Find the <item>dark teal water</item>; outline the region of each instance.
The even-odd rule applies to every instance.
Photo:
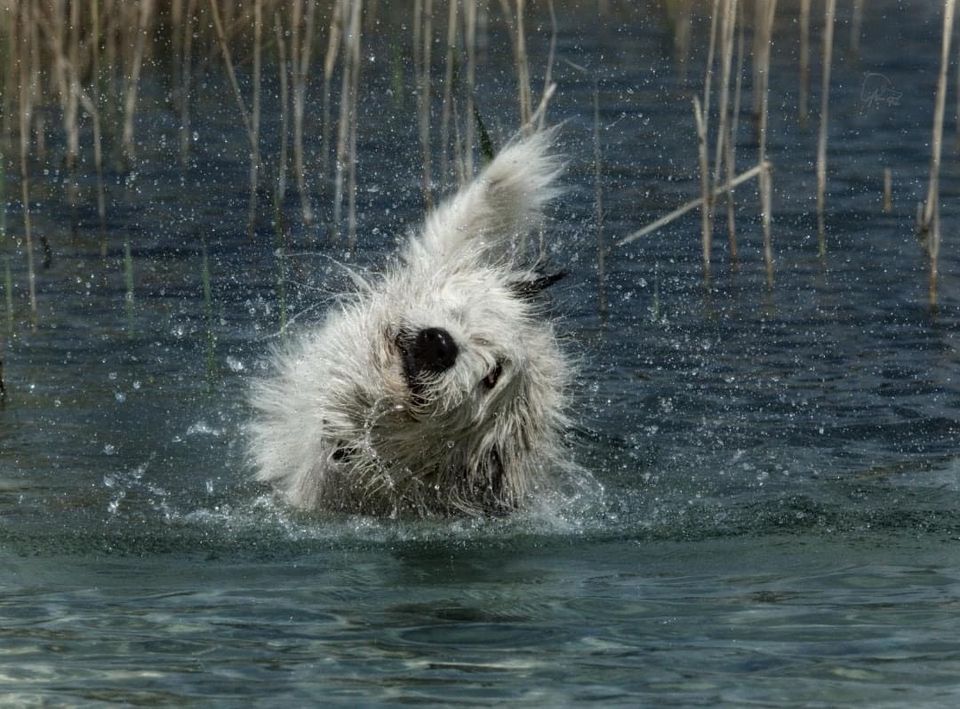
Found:
[[[939,57],[939,13],[932,4],[870,3],[858,58],[848,54],[848,17],[842,8],[833,88],[826,259],[818,258],[814,210],[816,120],[797,126],[796,28],[789,13],[778,21],[771,90],[776,286],[766,291],[754,187],[738,190],[741,262],[733,269],[718,228],[710,288],[702,283],[697,213],[608,255],[606,315],[597,308],[593,169],[593,81],[599,79],[606,243],[611,243],[696,195],[698,182],[690,91],[699,85],[703,49],[691,54],[684,82],[662,14],[653,8],[619,10],[596,28],[587,9],[562,11],[552,119],[566,121],[561,141],[570,164],[547,238],[550,260],[571,273],[554,294],[560,330],[580,365],[570,449],[602,485],[563,506],[550,499],[510,519],[413,522],[295,515],[251,481],[240,452],[246,388],[279,335],[281,300],[298,328],[316,321],[349,279],[334,261],[374,266],[421,214],[413,94],[391,98],[390,50],[382,36],[368,44],[358,157],[360,238],[354,252],[326,240],[330,190],[311,185],[322,225],[303,229],[292,188],[284,207],[290,240],[280,261],[267,205],[252,241],[246,235],[247,166],[243,132],[222,77],[209,65],[198,79],[193,163],[178,169],[176,120],[164,104],[162,60],[147,83],[139,130],[141,163],[133,174],[109,173],[109,258],[100,261],[92,175],[77,214],[63,201],[56,138],[36,196],[35,219],[53,248],[53,261],[38,277],[40,316],[35,330],[27,322],[22,252],[8,247],[17,290],[17,320],[3,357],[9,397],[0,412],[0,687],[10,704],[473,703],[644,705],[795,705],[952,706],[960,699],[960,321],[956,125],[949,112],[942,182],[943,241],[939,310],[927,307],[926,261],[912,229],[916,204],[925,194],[934,85]],[[494,28],[477,96],[497,140],[515,121],[511,55]],[[547,52],[546,24],[531,23],[531,65],[539,78]],[[880,73],[900,97],[881,106],[862,91]],[[125,302],[123,240],[132,243],[135,301]],[[880,211],[883,167],[894,170],[894,212]],[[742,169],[756,159],[746,112],[738,150]],[[279,118],[267,109],[263,154],[273,161]],[[208,251],[213,303],[203,303],[202,244]],[[9,229],[18,235],[17,202],[7,202]]]

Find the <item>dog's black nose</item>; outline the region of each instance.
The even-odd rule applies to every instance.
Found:
[[[458,348],[451,334],[443,328],[425,328],[418,332],[409,349],[409,355],[412,361],[413,367],[418,372],[441,373],[454,365],[458,354]]]

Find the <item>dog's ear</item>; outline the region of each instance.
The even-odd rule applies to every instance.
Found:
[[[474,180],[441,205],[428,216],[421,235],[413,240],[411,248],[417,256],[454,256],[466,249],[480,251],[494,260],[501,260],[509,254],[511,243],[537,226],[542,218],[545,204],[559,193],[555,183],[561,169],[560,159],[550,150],[557,134],[555,128],[510,142]]]
[[[540,274],[532,278],[513,281],[509,286],[512,293],[519,298],[526,300],[530,300],[534,298],[545,289],[562,279],[567,275],[567,271],[559,271],[552,274]]]

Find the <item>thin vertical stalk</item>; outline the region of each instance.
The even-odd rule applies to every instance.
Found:
[[[932,152],[928,193],[923,214],[923,229],[930,232],[927,241],[930,265],[929,276],[929,299],[931,306],[936,306],[938,299],[939,254],[941,242],[939,204],[939,186],[946,93],[947,73],[949,69],[950,45],[953,29],[956,0],[944,0],[944,13],[942,39],[941,66],[937,84],[932,135]]]
[[[529,131],[535,127],[530,124],[530,118],[532,109],[528,62],[525,37],[525,0],[515,0],[516,10],[516,19],[510,5],[510,0],[500,0],[501,9],[510,31],[517,75],[519,113],[520,117],[520,125]]]
[[[201,275],[203,295],[206,336],[206,374],[210,380],[216,375],[216,336],[214,330],[214,314],[210,270],[207,245],[205,239],[202,243],[202,252]]]
[[[300,197],[302,219],[305,225],[312,225],[315,219],[306,184],[304,148],[304,122],[306,98],[306,90],[312,53],[315,23],[316,2],[308,1],[305,16],[302,9],[303,0],[293,0],[292,42],[293,82],[293,134],[294,166],[298,192]]]
[[[419,78],[418,103],[419,137],[423,163],[422,182],[422,188],[425,204],[428,209],[432,206],[432,159],[430,139],[431,77],[432,19],[432,0],[423,0],[422,25],[420,37],[421,42],[420,55],[421,64],[418,68]]]
[[[31,27],[35,27],[31,3],[24,2],[19,4],[20,73],[19,78],[19,112],[20,175],[24,233],[28,271],[28,286],[31,317],[35,324],[37,315],[36,278],[33,252],[30,201],[29,147],[32,112],[32,97],[31,84],[33,72],[32,61],[34,57],[29,46]]]
[[[800,47],[798,117],[801,126],[806,125],[809,112],[808,107],[810,84],[810,26],[811,0],[800,0]]]
[[[729,140],[728,130],[730,86],[734,40],[733,39],[735,23],[737,0],[722,0],[720,37],[721,79],[719,98],[719,122],[713,174],[713,187],[719,186],[723,160],[726,155],[726,146]]]
[[[63,0],[59,0],[49,6],[47,15],[37,9],[36,19],[47,40],[49,53],[53,61],[53,76],[56,84],[65,143],[66,192],[72,215],[71,219],[75,224],[78,195],[77,162],[79,154],[79,130],[78,111],[79,79],[77,75],[78,45],[76,26],[79,22],[79,3],[73,3],[69,9],[71,17],[68,23],[67,8]]]
[[[352,249],[356,246],[357,223],[356,214],[357,174],[357,153],[359,81],[361,63],[360,56],[362,27],[361,23],[362,11],[362,0],[353,0],[354,4],[351,20],[352,34],[351,38],[350,91],[349,141],[348,152],[348,243]]]
[[[828,129],[828,118],[833,41],[836,0],[826,0],[824,20],[823,50],[820,121],[816,167],[817,181],[817,212],[819,252],[821,259],[826,255],[825,223],[825,202]]]
[[[92,98],[81,92],[81,99],[87,112],[91,115],[93,127],[95,169],[97,174],[97,200],[100,231],[100,256],[105,259],[107,252],[106,212],[106,201],[103,165],[103,149],[100,94],[100,5],[99,0],[91,0],[91,11],[91,64],[93,71],[91,84]]]
[[[887,214],[891,213],[893,208],[892,193],[892,169],[888,167],[883,170],[883,212]]]
[[[135,158],[134,129],[134,121],[138,92],[148,30],[153,8],[153,0],[140,0],[137,26],[133,51],[127,71],[124,83],[124,118],[122,134],[122,143],[125,157],[131,165]]]
[[[97,180],[97,205],[99,221],[101,257],[106,255],[106,202],[103,169],[102,133],[99,106],[85,92],[81,92],[80,97],[82,104],[91,117],[93,128],[94,161]]]
[[[529,66],[527,55],[525,35],[525,0],[516,0],[517,14],[517,28],[516,35],[518,80],[520,103],[520,123],[525,126],[529,124],[532,110],[532,104],[530,83]]]
[[[743,5],[739,4],[737,10],[737,23],[739,27],[737,35],[737,62],[735,86],[729,138],[726,142],[726,165],[727,183],[732,183],[736,173],[736,149],[741,108],[743,67],[745,51],[745,37]],[[735,200],[733,187],[726,194],[728,236],[731,258],[736,268],[738,256],[736,233]]]
[[[68,168],[73,173],[71,177],[71,188],[75,199],[78,188],[76,170],[76,162],[79,155],[80,132],[79,127],[80,77],[81,68],[80,61],[80,44],[81,14],[82,2],[70,2],[70,22],[68,30],[68,45],[70,72],[68,108],[70,115],[69,119],[70,129],[68,147]]]
[[[707,127],[705,115],[699,98],[695,95],[693,99],[693,106],[698,142],[698,152],[701,190],[701,219],[702,253],[704,276],[707,281],[710,277],[712,244],[711,233],[712,229],[710,212],[711,208],[711,203],[708,148],[707,143]]]
[[[476,76],[477,0],[464,0],[464,24],[466,55],[466,89],[464,119],[464,135],[463,168],[465,179],[469,180],[473,174],[474,136],[474,96]]]
[[[248,111],[240,89],[217,0],[208,0],[217,39],[222,53],[228,78],[235,97],[248,138],[250,151],[250,171],[251,193],[249,198],[248,219],[248,235],[252,238],[255,225],[260,154],[259,149],[260,87],[260,49],[262,42],[262,0],[254,0],[255,22],[255,39],[253,105],[252,114]]]
[[[346,0],[343,8],[345,13],[344,21],[343,62],[337,153],[335,168],[333,234],[338,239],[341,227],[344,192],[344,179],[348,180],[346,185],[348,208],[348,240],[352,247],[355,238],[356,224],[355,208],[356,192],[356,135],[357,99],[359,88],[359,76],[362,0]]]
[[[336,0],[331,7],[331,17],[328,35],[328,42],[324,62],[323,94],[322,107],[322,147],[321,174],[323,178],[327,178],[329,174],[330,144],[330,136],[332,124],[331,111],[331,90],[334,71],[343,29],[343,20],[346,12],[345,7],[346,0]]]
[[[700,174],[702,205],[701,209],[702,253],[705,279],[709,279],[711,264],[713,220],[713,198],[710,183],[709,148],[709,115],[712,91],[713,66],[715,57],[719,10],[719,0],[713,0],[712,4],[710,37],[704,81],[703,103],[695,99],[694,110],[698,141],[698,154]]]
[[[552,84],[552,71],[555,60],[558,29],[558,25],[553,0],[547,2],[551,23],[551,34],[548,52],[548,59],[544,77],[543,88],[543,95],[545,95]],[[545,107],[540,115],[538,125],[538,130],[544,130],[546,122],[546,112]]]
[[[41,21],[40,8],[34,4],[32,14],[32,22],[29,28],[30,78],[30,90],[31,102],[43,100],[40,95],[43,79],[42,72],[40,32]],[[34,122],[34,144],[36,157],[42,160],[46,154],[45,111],[33,111],[32,115]],[[23,33],[27,35],[27,29]]]
[[[181,164],[185,166],[188,164],[191,139],[191,125],[190,98],[192,86],[192,53],[196,8],[197,0],[189,0],[186,11],[185,22],[182,32],[181,54],[180,63],[174,70],[180,74],[179,112],[180,118],[180,126],[179,131]],[[180,28],[174,27],[175,33],[180,32]]]
[[[248,205],[248,236],[252,239],[255,231],[258,201],[259,172],[261,159],[260,152],[261,91],[262,56],[263,12],[263,0],[253,0],[254,26],[253,73],[251,122],[250,193]]]
[[[10,265],[10,260],[8,256],[4,256],[4,286],[6,325],[7,334],[12,335],[14,330],[14,315],[13,286],[12,275]]]
[[[128,319],[132,319],[135,303],[134,286],[135,282],[133,261],[129,237],[125,238],[123,247],[124,280],[126,289],[125,294],[125,302]]]
[[[289,72],[287,52],[287,45],[280,13],[275,10],[274,17],[274,30],[278,56],[278,72],[280,95],[280,115],[281,119],[280,138],[280,152],[278,161],[275,200],[275,224],[277,229],[281,229],[282,207],[285,199],[288,163],[289,111]],[[291,31],[291,40],[295,33]]]
[[[761,16],[762,23],[761,30],[767,48],[763,53],[763,61],[759,68],[759,75],[762,79],[760,90],[760,108],[758,130],[758,162],[762,167],[759,177],[759,183],[762,223],[764,256],[768,288],[772,289],[774,280],[774,268],[772,248],[772,188],[770,167],[767,161],[766,149],[768,128],[770,58],[770,47],[776,10],[776,0],[769,0],[765,7],[765,14]]]
[[[450,165],[450,125],[453,103],[454,64],[456,60],[458,47],[458,14],[459,0],[448,0],[447,50],[445,60],[445,67],[441,116],[441,139],[440,172],[443,180],[449,179]],[[454,150],[454,160],[457,154]]]
[[[594,79],[594,167],[595,189],[595,212],[597,251],[598,297],[598,309],[601,314],[606,314],[608,307],[605,282],[605,248],[603,235],[604,213],[603,202],[602,161],[602,148],[600,138],[599,93],[598,81]]]

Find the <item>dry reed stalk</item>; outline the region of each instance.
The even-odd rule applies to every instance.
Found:
[[[209,0],[209,6],[217,40],[221,50],[227,75],[234,95],[249,142],[251,164],[250,169],[251,190],[248,214],[248,235],[252,237],[255,224],[255,218],[259,164],[259,117],[260,83],[259,79],[260,61],[259,55],[262,30],[262,0],[254,0],[255,22],[255,45],[253,103],[253,116],[248,110],[239,85],[217,0]]]
[[[185,20],[182,30],[178,27],[173,28],[176,35],[182,32],[182,41],[180,45],[180,56],[179,65],[173,70],[180,76],[179,83],[179,111],[180,123],[179,132],[181,163],[185,166],[189,159],[191,136],[191,125],[190,98],[192,86],[192,56],[195,19],[197,8],[197,0],[189,0],[186,10]]]
[[[521,126],[529,123],[532,110],[532,104],[529,67],[525,36],[525,0],[516,0],[517,16],[516,38],[517,54],[516,58],[518,75]]]
[[[817,213],[819,253],[821,258],[825,256],[826,250],[824,213],[825,209],[826,171],[828,128],[828,116],[835,13],[836,0],[826,0],[822,46],[823,57],[822,64],[820,121],[816,167],[817,181]]]
[[[422,25],[419,36],[421,43],[419,54],[421,64],[417,67],[419,88],[417,94],[419,137],[423,163],[422,180],[422,188],[425,204],[428,209],[432,206],[432,158],[430,141],[431,67],[432,25],[432,0],[423,0],[422,19]]]
[[[331,90],[334,71],[343,29],[344,4],[347,0],[337,0],[332,5],[327,47],[324,62],[323,82],[322,119],[322,142],[321,175],[325,180],[329,174],[331,118]]]
[[[597,269],[598,279],[597,283],[598,303],[598,309],[601,314],[606,314],[608,307],[605,280],[605,250],[603,232],[604,215],[603,202],[602,163],[602,149],[600,139],[599,88],[597,79],[594,79],[594,168],[595,190],[595,222],[597,246]]]
[[[705,277],[709,279],[711,258],[712,234],[711,212],[712,200],[710,185],[706,119],[698,96],[693,96],[693,106],[698,142],[698,155],[701,191],[701,219],[702,253],[704,273]]]
[[[711,5],[711,24],[704,82],[703,101],[702,105],[703,107],[702,115],[704,119],[705,126],[709,126],[709,116],[711,107],[713,67],[715,59],[718,27],[718,19],[720,14],[719,3],[722,0],[712,0]]]
[[[73,172],[79,152],[79,128],[77,119],[78,113],[74,99],[72,71],[66,48],[67,21],[65,16],[66,8],[62,0],[50,5],[48,16],[37,7],[37,23],[45,34],[53,64],[53,77],[56,84],[66,145],[65,163],[69,173]]]
[[[698,141],[698,158],[701,188],[701,228],[703,265],[705,278],[709,279],[711,261],[713,221],[713,206],[711,194],[709,158],[709,114],[712,91],[713,66],[715,57],[719,9],[719,0],[713,0],[712,4],[710,36],[704,82],[703,102],[694,96],[694,112]]]
[[[16,55],[15,44],[16,31],[15,26],[15,7],[8,2],[0,8],[0,26],[9,29],[6,38],[0,33],[0,40],[6,39],[4,56],[6,60],[3,67],[2,84],[4,89],[0,94],[0,120],[2,124],[0,140],[5,144],[9,145],[13,129],[13,108],[15,100],[14,93],[10,88],[16,86],[17,76],[17,67],[14,59]]]
[[[43,80],[39,17],[40,13],[38,4],[31,3],[33,7],[33,21],[29,27],[30,81],[30,89],[31,103],[39,104],[43,98],[41,94],[43,85]],[[34,146],[35,156],[40,160],[45,158],[46,150],[45,111],[32,111],[34,123]]]
[[[801,0],[799,21],[800,25],[800,49],[799,72],[799,89],[798,110],[800,125],[805,126],[808,119],[808,106],[810,83],[810,24],[811,0]]]
[[[280,141],[280,153],[278,161],[275,203],[275,223],[277,229],[281,229],[282,206],[285,200],[288,159],[289,116],[288,112],[289,102],[289,73],[287,51],[287,45],[281,16],[279,11],[274,11],[274,30],[278,56],[278,69],[280,96],[280,112],[281,118]],[[291,31],[291,41],[295,33]]]
[[[883,212],[888,214],[892,212],[893,207],[892,194],[892,172],[891,168],[884,168],[883,175]]]
[[[464,119],[464,147],[462,160],[464,179],[469,180],[473,173],[474,135],[474,97],[477,60],[476,56],[477,26],[477,0],[464,0],[464,40],[466,51],[466,79]]]
[[[101,68],[100,63],[101,23],[100,0],[91,0],[90,7],[90,40],[91,84],[92,98],[84,102],[85,108],[92,117],[94,140],[94,156],[97,181],[98,212],[100,227],[100,257],[105,259],[107,252],[106,215],[106,200],[103,173],[103,135],[101,115]]]
[[[648,225],[628,235],[617,242],[616,246],[623,246],[651,233],[674,221],[692,210],[702,206],[703,198],[699,197],[684,204],[671,212]],[[727,183],[714,189],[712,195],[714,199],[733,190],[744,183],[758,176],[763,169],[764,165],[756,165]]]
[[[148,30],[153,13],[154,0],[140,0],[136,27],[135,40],[125,73],[123,106],[124,110],[124,118],[122,134],[123,151],[128,163],[132,163],[135,158],[134,131],[134,121],[137,98]]]
[[[170,68],[173,81],[173,88],[174,94],[179,94],[179,64],[182,51],[182,39],[180,30],[184,25],[184,0],[170,0],[170,11],[171,45],[172,49],[171,56],[172,64]]]
[[[355,201],[356,197],[356,136],[357,98],[359,90],[360,40],[361,30],[362,0],[345,0],[343,10],[350,15],[342,18],[345,29],[343,45],[342,78],[337,150],[335,168],[333,215],[333,233],[335,238],[339,238],[341,227],[345,171],[347,183],[348,221],[348,242],[352,248],[355,242],[356,230]]]
[[[23,215],[24,233],[28,271],[28,285],[31,316],[35,323],[37,313],[36,280],[33,252],[30,200],[29,149],[32,112],[32,88],[31,84],[34,68],[30,65],[35,55],[31,52],[30,41],[31,28],[37,26],[32,15],[32,3],[24,2],[19,4],[15,11],[19,13],[19,104],[18,108],[19,122],[20,168],[21,195]]]
[[[768,289],[772,289],[774,284],[774,264],[772,246],[772,182],[769,162],[762,162],[763,168],[760,173],[759,180],[762,222],[764,259]]]
[[[548,52],[548,59],[544,77],[543,88],[544,96],[552,83],[552,71],[555,60],[558,29],[558,25],[553,0],[548,0],[547,4],[549,12],[551,24],[551,34]],[[538,129],[542,131],[545,127],[546,117],[545,109],[541,114],[538,123]]]
[[[100,233],[100,247],[101,257],[105,257],[107,249],[106,232],[106,201],[103,169],[102,130],[99,106],[86,93],[81,91],[80,99],[84,108],[91,116],[93,132],[94,161],[97,180],[97,204]]]
[[[453,96],[454,66],[458,46],[458,14],[459,0],[448,0],[448,20],[447,29],[445,67],[440,130],[441,134],[440,143],[441,148],[440,159],[440,173],[444,181],[449,180],[450,164],[450,123],[453,110]],[[454,151],[454,160],[456,160],[456,151]]]
[[[725,159],[727,183],[732,183],[736,174],[736,147],[741,109],[743,66],[744,61],[745,37],[743,5],[738,3],[737,10],[737,23],[739,27],[737,35],[737,63],[733,105],[729,137],[726,142],[726,155]],[[728,237],[731,257],[736,268],[738,261],[738,251],[736,235],[736,226],[734,189],[729,189],[726,194]]]
[[[720,35],[721,79],[719,98],[719,120],[713,176],[713,185],[719,184],[723,161],[726,155],[726,146],[729,141],[728,130],[730,87],[733,51],[733,38],[737,0],[722,0]]]
[[[752,54],[753,62],[752,66],[753,74],[752,110],[754,126],[758,125],[762,99],[760,92],[755,89],[762,84],[761,68],[764,64],[764,55],[769,49],[769,45],[763,41],[762,30],[764,23],[766,0],[755,0],[753,7],[754,11],[752,41],[753,41]]]
[[[355,248],[357,239],[356,197],[357,193],[357,165],[358,105],[361,58],[361,34],[362,0],[353,0],[354,4],[351,20],[351,26],[353,30],[351,37],[350,106],[350,124],[348,154],[348,243],[351,248]]]
[[[291,38],[292,42],[293,80],[293,140],[295,176],[300,197],[302,220],[305,225],[312,225],[315,219],[306,184],[304,148],[304,123],[306,99],[306,91],[309,75],[315,29],[316,2],[309,1],[304,14],[302,8],[303,0],[294,0]]]
[[[122,5],[120,9],[115,6],[122,0],[103,0],[104,29],[103,33],[104,43],[104,59],[103,64],[106,68],[106,95],[112,98],[119,95],[116,84],[117,80],[118,55],[117,36],[117,26],[123,26],[125,15]],[[119,102],[111,100],[106,104],[112,108],[112,122],[116,124],[120,109]]]
[[[939,204],[939,186],[946,93],[947,73],[949,69],[950,45],[953,29],[956,0],[944,0],[944,13],[942,39],[941,66],[937,84],[932,135],[932,152],[928,193],[923,213],[923,229],[928,232],[927,243],[930,264],[929,271],[929,299],[931,306],[936,306],[938,298],[939,254],[941,242]]]
[[[252,239],[255,231],[258,200],[259,173],[261,160],[260,149],[262,55],[263,13],[263,0],[253,0],[254,26],[254,32],[251,125],[250,190],[248,209],[248,236]]]
[[[6,318],[6,327],[8,335],[12,335],[14,331],[14,323],[15,315],[13,297],[13,283],[10,265],[10,260],[8,256],[4,256],[3,260],[4,268],[4,295]]]
[[[80,64],[80,42],[81,12],[82,4],[78,2],[70,2],[70,22],[68,30],[68,46],[70,70],[68,104],[69,119],[64,120],[71,125],[68,140],[68,171],[72,173],[71,190],[75,201],[77,188],[76,164],[79,154],[79,145],[80,141],[79,130],[80,74],[82,68]]]
[[[760,109],[758,129],[758,163],[763,167],[759,176],[764,258],[766,269],[768,287],[772,289],[774,271],[771,228],[772,214],[772,194],[771,173],[766,153],[768,125],[770,54],[770,47],[772,40],[773,25],[776,11],[776,0],[768,0],[761,18],[760,33],[764,39],[765,48],[758,74],[761,78],[760,95]]]
[[[516,19],[510,5],[510,0],[500,0],[501,9],[509,30],[516,68],[518,84],[518,102],[521,126],[528,126],[530,122],[531,108],[531,94],[529,74],[529,65],[526,48],[524,23],[525,7],[525,0],[515,0],[516,10]]]

